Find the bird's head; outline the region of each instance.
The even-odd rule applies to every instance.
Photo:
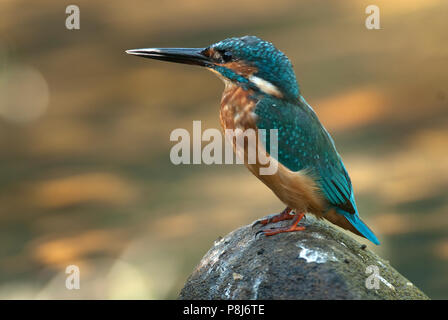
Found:
[[[254,36],[246,36],[239,38],[228,38],[204,48],[154,48],[127,50],[128,54],[154,59],[173,62],[203,66],[218,74],[226,82],[230,83],[265,94],[288,100],[296,100],[299,96],[299,89],[292,66],[288,58],[271,43]]]

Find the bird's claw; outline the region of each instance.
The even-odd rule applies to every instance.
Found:
[[[264,225],[268,224],[272,222],[272,218],[268,218],[266,219],[262,219],[258,220],[252,224],[252,228],[253,228],[258,225]]]
[[[255,237],[257,240],[260,234],[265,234],[265,231],[267,231],[263,229],[258,231],[255,233]]]
[[[261,220],[259,220],[255,221],[252,225],[251,228],[253,228],[260,224],[261,224]]]

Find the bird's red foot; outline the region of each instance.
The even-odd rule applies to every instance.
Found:
[[[267,230],[263,230],[264,235],[267,236],[272,236],[281,233],[292,232],[297,231],[301,231],[305,229],[305,227],[301,226],[291,226],[287,227],[284,227]]]
[[[306,214],[302,213],[301,213],[294,215],[294,220],[292,225],[287,227],[274,228],[272,229],[262,230],[257,233],[262,233],[266,236],[272,236],[281,233],[292,232],[297,231],[301,231],[305,229],[305,227],[301,226],[297,226],[300,221],[304,216]]]
[[[262,220],[258,221],[253,225],[259,224],[266,225],[270,223],[275,223],[281,221],[294,219],[295,215],[291,215],[290,213],[292,210],[291,208],[287,207],[280,213],[269,218]]]

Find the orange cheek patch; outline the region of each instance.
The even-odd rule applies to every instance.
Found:
[[[236,73],[244,77],[247,77],[257,72],[259,70],[255,67],[251,66],[249,66],[240,61],[235,61],[233,62],[226,63],[224,64],[220,64],[220,65],[232,70]]]

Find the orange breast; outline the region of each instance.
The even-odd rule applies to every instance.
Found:
[[[257,102],[249,97],[254,91],[244,89],[238,86],[231,84],[227,84],[221,100],[220,118],[223,129],[234,129],[239,128],[244,130],[248,129],[252,129],[256,130],[256,124],[255,115],[253,111]]]

